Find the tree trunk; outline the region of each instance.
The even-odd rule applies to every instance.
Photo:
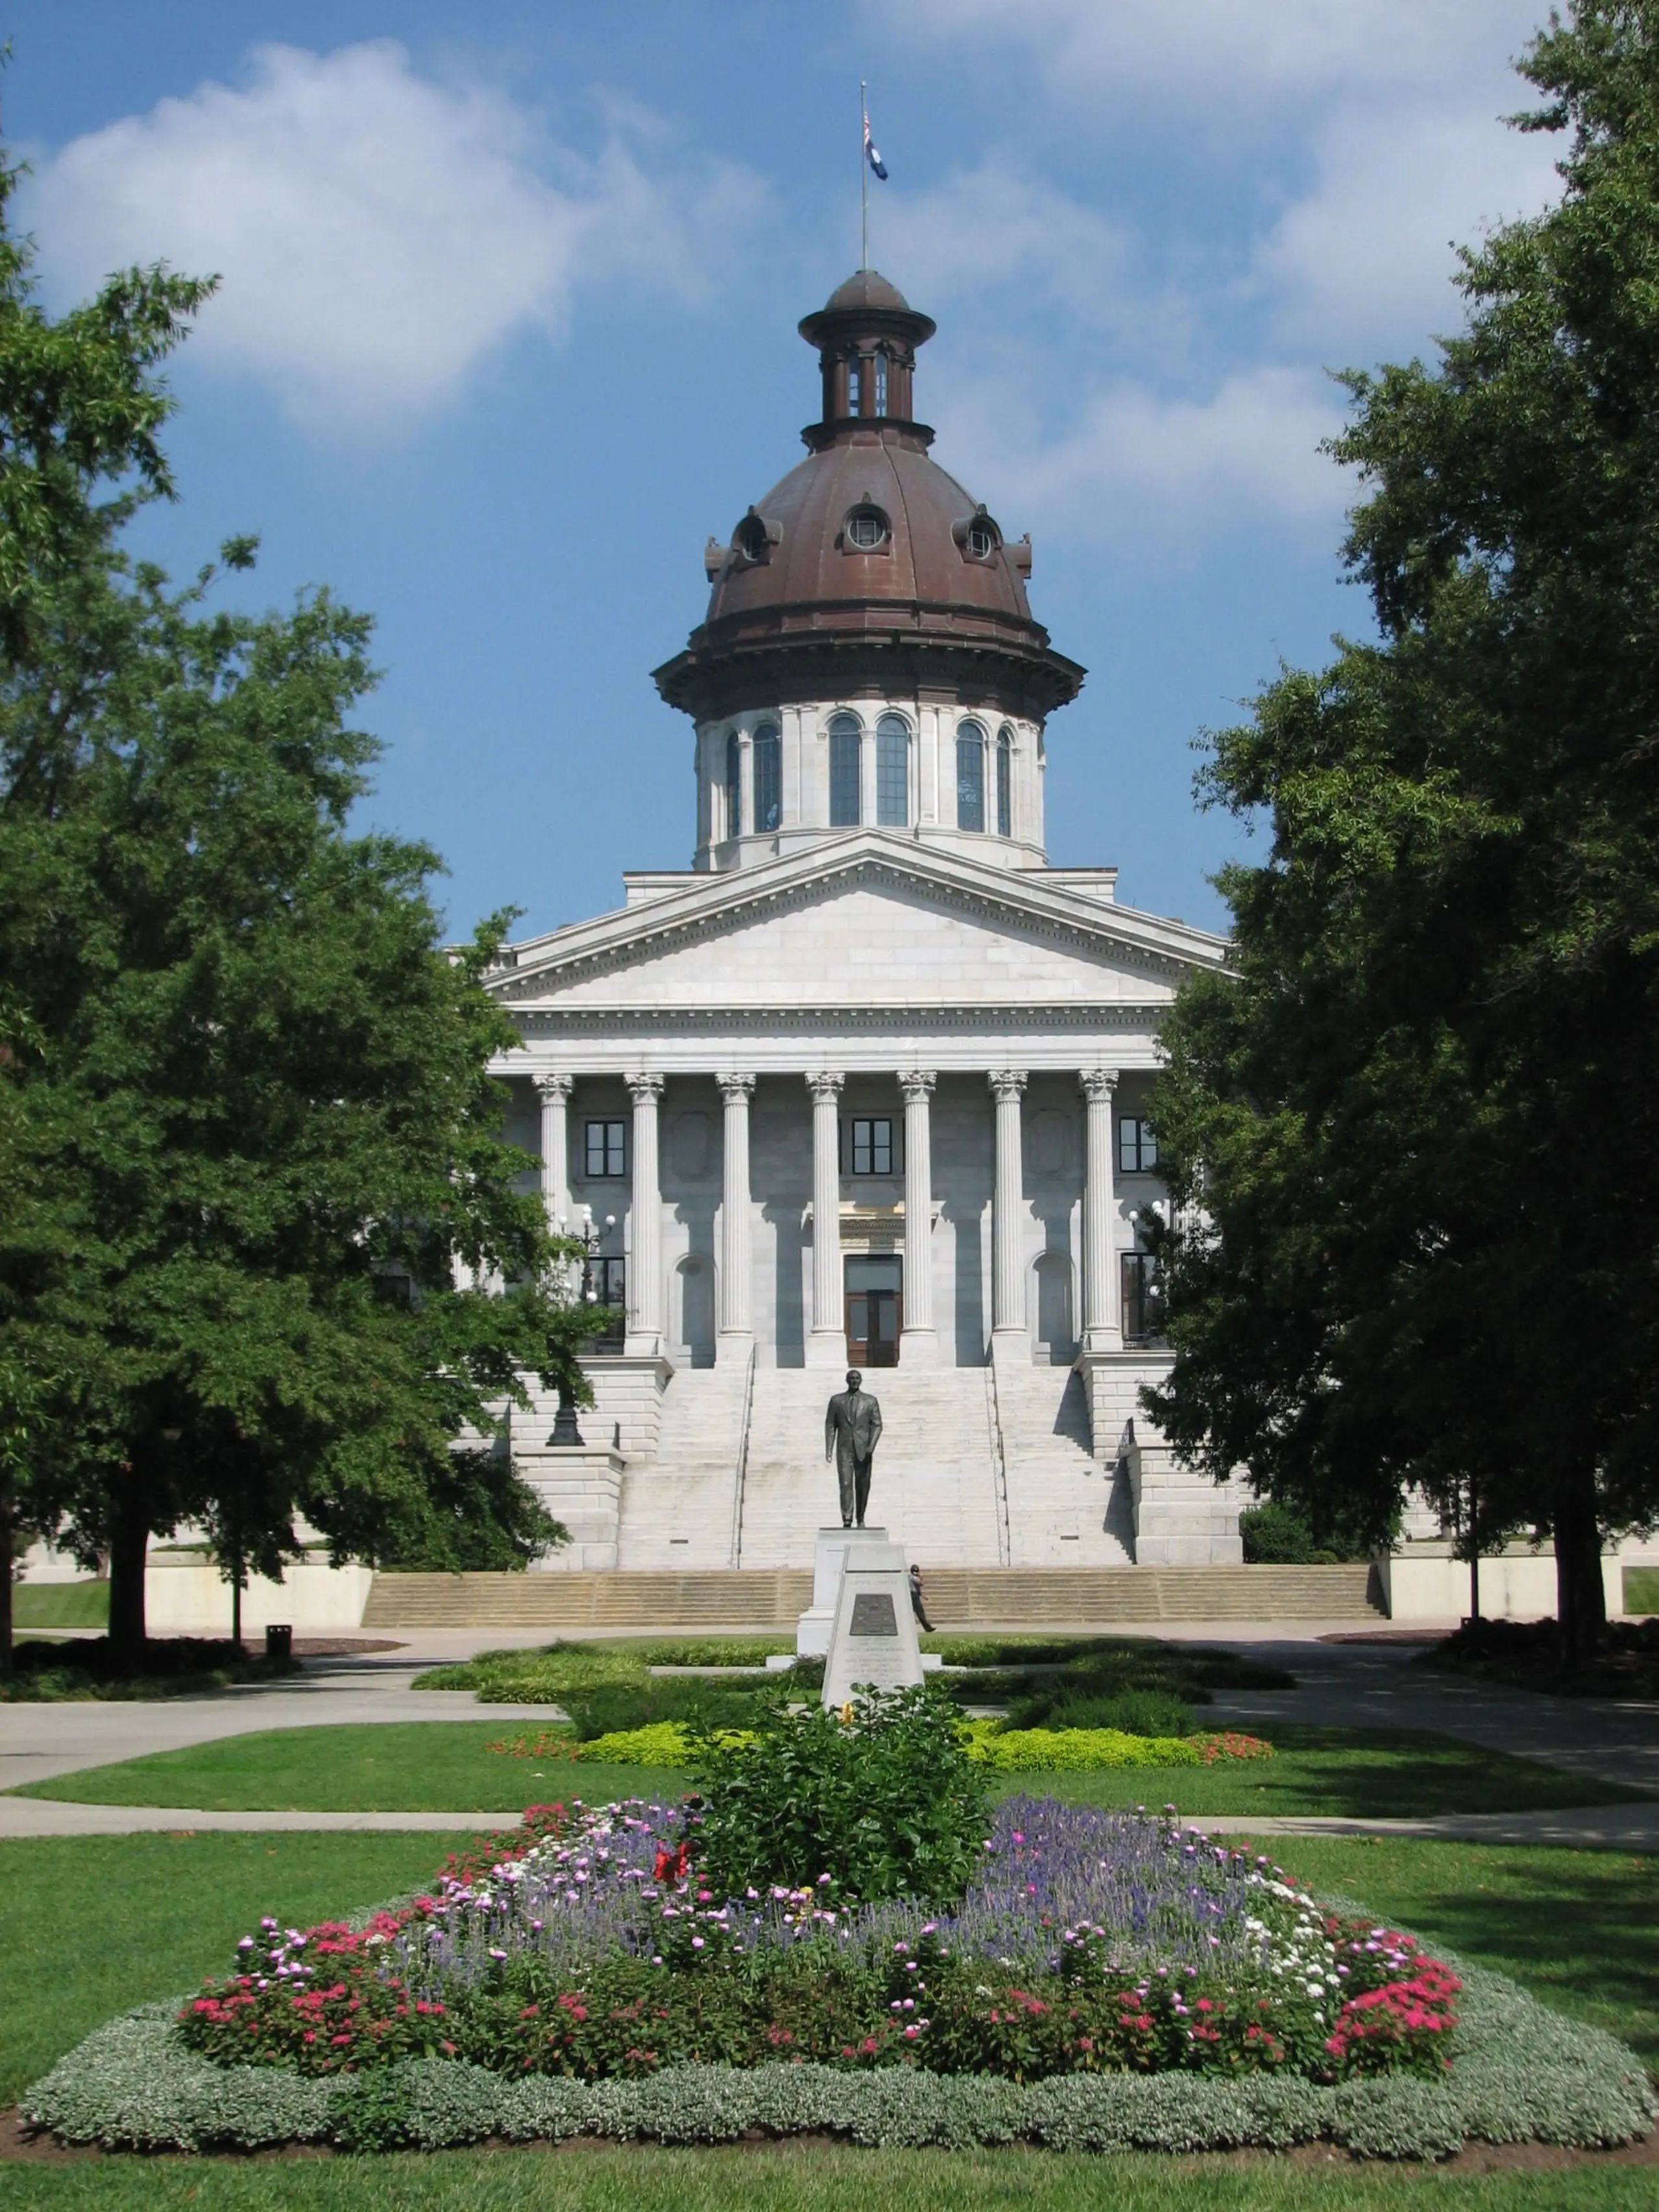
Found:
[[[108,1634],[113,1659],[121,1666],[136,1668],[142,1661],[146,1638],[145,1569],[149,1528],[143,1496],[136,1481],[130,1481],[118,1494],[112,1525],[109,1564],[110,1579]]]
[[[0,1492],[0,1677],[8,1676],[12,1673],[14,1633],[13,1569],[15,1561],[15,1527],[10,1494]]]
[[[1601,1566],[1601,1534],[1597,1515],[1594,1467],[1587,1462],[1576,1462],[1563,1468],[1557,1482],[1553,1529],[1557,1570],[1559,1636],[1563,1664],[1571,1669],[1590,1659],[1605,1638],[1607,1618]]]

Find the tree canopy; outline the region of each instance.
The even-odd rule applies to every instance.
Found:
[[[442,1565],[517,1555],[562,1534],[486,1446],[526,1370],[584,1398],[577,1354],[596,1317],[565,1297],[567,1250],[549,1234],[530,1159],[501,1141],[504,1093],[487,1064],[517,1037],[480,983],[507,917],[447,949],[429,887],[439,861],[425,847],[349,826],[379,746],[352,719],[371,682],[368,621],[315,591],[287,612],[248,616],[215,604],[224,569],[252,565],[248,540],[181,591],[120,547],[135,498],[169,489],[155,434],[169,404],[154,366],[210,288],[153,270],[116,279],[91,307],[52,324],[30,297],[24,248],[0,232],[0,1536],[46,1528],[112,1564],[112,1637],[142,1642],[146,1541],[193,1522],[231,1572],[279,1570],[307,1521],[342,1554],[373,1557],[401,1540]]]
[[[1438,360],[1346,376],[1355,413],[1334,450],[1363,480],[1345,554],[1376,611],[1376,640],[1345,643],[1322,673],[1286,672],[1256,700],[1249,722],[1213,738],[1206,795],[1271,830],[1267,859],[1223,873],[1237,930],[1233,973],[1182,990],[1154,1109],[1176,1205],[1159,1231],[1175,1371],[1148,1402],[1182,1452],[1219,1475],[1237,1466],[1314,1521],[1386,1533],[1407,1483],[1421,1482],[1488,1539],[1535,1528],[1554,1538],[1563,1633],[1576,1650],[1601,1622],[1601,1542],[1659,1512],[1659,6],[1648,0],[1582,0],[1536,39],[1518,66],[1544,100],[1516,124],[1564,135],[1559,204],[1462,253],[1465,327],[1440,343]]]

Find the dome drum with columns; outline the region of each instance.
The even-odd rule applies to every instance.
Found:
[[[577,1539],[552,1566],[810,1566],[817,1528],[836,1510],[822,1455],[823,1402],[850,1361],[866,1369],[886,1415],[872,1511],[923,1564],[990,1566],[1237,1560],[1237,1499],[1182,1473],[1137,1407],[1139,1385],[1168,1369],[1136,1216],[1163,1198],[1146,1108],[1161,1015],[1184,972],[1222,962],[1221,939],[1116,904],[1114,871],[1047,866],[1042,792],[1046,720],[1084,681],[1030,613],[1030,554],[930,457],[933,434],[913,417],[916,350],[935,331],[884,277],[861,270],[799,326],[819,356],[823,404],[803,460],[708,550],[708,612],[656,684],[694,723],[697,808],[691,870],[629,876],[623,908],[508,948],[489,981],[522,1038],[500,1065],[555,1221],[595,1225],[594,1292],[625,1308],[626,1328],[588,1363],[597,1402],[582,1447],[550,1445],[550,1406],[514,1423],[514,1455]]]

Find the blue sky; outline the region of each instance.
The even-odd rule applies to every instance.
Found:
[[[452,928],[501,904],[524,908],[523,933],[619,904],[622,869],[688,866],[694,821],[690,724],[659,703],[648,678],[702,613],[702,551],[793,464],[817,396],[813,359],[793,327],[858,263],[859,79],[891,181],[872,185],[872,260],[940,325],[918,368],[918,411],[939,430],[936,455],[1036,550],[1033,607],[1090,681],[1049,728],[1048,840],[1054,863],[1116,862],[1127,902],[1214,927],[1224,918],[1208,878],[1238,833],[1192,807],[1193,740],[1286,662],[1313,663],[1366,615],[1337,560],[1349,485],[1316,449],[1342,417],[1329,367],[1419,355],[1459,319],[1450,241],[1542,204],[1553,188],[1551,145],[1501,126],[1527,91],[1508,71],[1540,12],[1522,0],[636,0],[602,8],[560,1],[9,0],[4,130],[34,168],[22,203],[53,304],[83,295],[108,267],[158,258],[224,282],[172,376],[182,406],[168,435],[183,499],[142,520],[142,546],[184,574],[234,532],[263,538],[252,593],[268,603],[320,580],[376,616],[382,685],[363,717],[387,745],[368,819],[437,846]]]

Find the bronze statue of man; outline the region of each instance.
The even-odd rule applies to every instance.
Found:
[[[825,1459],[835,1458],[838,1474],[842,1527],[864,1526],[872,1468],[873,1451],[882,1432],[882,1418],[878,1399],[861,1390],[862,1373],[855,1370],[848,1371],[846,1392],[832,1395],[828,1403],[825,1425]]]

